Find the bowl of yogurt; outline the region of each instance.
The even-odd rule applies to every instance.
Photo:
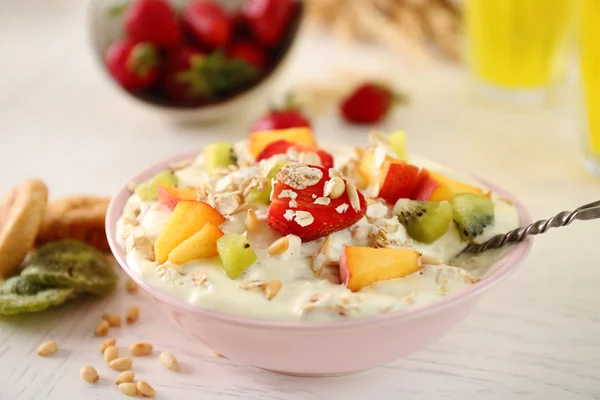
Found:
[[[373,133],[365,145],[355,147],[318,143],[307,127],[286,130],[254,133],[246,140],[237,143],[217,142],[199,151],[178,155],[151,166],[128,181],[111,200],[105,227],[113,254],[128,275],[155,298],[157,304],[177,326],[210,349],[233,360],[275,372],[303,376],[337,375],[362,371],[400,359],[435,342],[467,316],[483,293],[512,273],[530,251],[531,240],[475,256],[459,255],[468,244],[481,241],[531,222],[525,207],[501,188],[405,152],[403,132],[386,135]]]

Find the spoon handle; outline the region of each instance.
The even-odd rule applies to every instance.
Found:
[[[600,201],[581,206],[575,210],[570,212],[566,211],[559,213],[550,219],[537,221],[528,226],[515,229],[506,233],[495,236],[481,244],[471,244],[464,249],[462,253],[477,254],[492,249],[497,249],[507,244],[518,243],[524,240],[527,236],[541,234],[549,230],[550,228],[567,226],[575,220],[588,220],[600,218]]]

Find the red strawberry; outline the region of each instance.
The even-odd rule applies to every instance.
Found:
[[[333,156],[323,150],[316,150],[307,146],[297,144],[284,140],[279,140],[270,144],[262,150],[260,154],[256,158],[257,162],[261,160],[266,159],[279,154],[285,154],[290,148],[294,148],[299,152],[313,152],[318,155],[324,168],[333,168],[334,164]]]
[[[232,26],[230,18],[219,4],[208,1],[196,1],[191,3],[182,11],[182,19],[184,26],[197,41],[208,50],[210,51],[225,47],[228,43],[232,34]]]
[[[137,42],[147,41],[159,46],[168,47],[176,44],[180,41],[181,35],[176,15],[166,1],[162,0],[134,0],[127,9],[124,18],[124,28],[129,38]]]
[[[246,62],[260,71],[264,70],[266,66],[266,56],[262,48],[256,44],[246,40],[238,40],[232,44],[228,52],[229,59],[238,59]]]
[[[295,4],[294,0],[247,0],[242,9],[242,13],[255,36],[260,42],[266,46],[272,46],[278,44],[283,37],[285,32],[285,28],[289,25],[289,21],[293,13]]]
[[[134,41],[125,39],[117,41],[110,45],[106,53],[105,62],[110,73],[117,82],[126,89],[132,91],[146,89],[153,85],[158,77],[158,57],[156,49],[153,45],[146,42],[136,43]]]
[[[280,108],[272,108],[270,112],[257,120],[251,128],[251,132],[274,130],[285,129],[297,127],[311,127],[311,123],[305,115],[304,115],[294,102],[293,95],[291,92],[286,97],[285,104]]]
[[[268,222],[269,226],[283,235],[293,234],[299,236],[304,242],[311,241],[349,227],[365,215],[366,211],[366,201],[361,193],[356,191],[360,208],[356,211],[351,204],[347,190],[339,197],[335,199],[330,199],[328,204],[320,204],[323,197],[326,182],[330,180],[329,169],[316,166],[303,166],[294,162],[281,170],[273,187],[273,199],[268,212]],[[302,190],[296,189],[282,182],[283,176],[301,172],[296,167],[318,169],[323,176],[317,183]],[[290,194],[296,198],[289,198]]]
[[[353,123],[364,124],[371,124],[379,122],[386,116],[391,106],[394,99],[394,94],[390,89],[382,85],[369,82],[360,85],[346,98],[343,101],[341,105],[341,112],[346,121]]]
[[[203,75],[199,71],[204,61],[206,56],[196,49],[188,46],[183,46],[179,48],[173,49],[168,53],[165,65],[165,75],[162,84],[162,89],[166,96],[172,100],[182,102],[187,102],[202,99],[206,97],[210,88]]]

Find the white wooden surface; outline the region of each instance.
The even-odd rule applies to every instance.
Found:
[[[95,324],[104,311],[122,312],[131,304],[140,305],[142,312],[139,324],[112,331],[123,351],[129,343],[141,340],[152,342],[157,350],[168,349],[178,356],[183,368],[180,374],[161,369],[156,356],[134,362],[137,376],[153,384],[160,399],[475,399],[600,399],[600,271],[598,242],[599,222],[589,222],[550,232],[538,239],[529,258],[515,275],[483,297],[477,312],[437,344],[410,357],[360,375],[339,378],[307,379],[280,376],[218,358],[170,325],[145,295],[118,294],[100,301],[79,302],[36,315],[0,319],[0,399],[124,399],[112,382],[116,374],[105,366],[98,351],[99,339],[92,335]],[[47,181],[53,196],[75,193],[112,194],[127,177],[154,160],[200,146],[219,137],[242,138],[248,127],[240,121],[213,127],[178,126],[129,102],[104,81],[90,55],[85,34],[85,3],[73,0],[0,0],[0,193],[26,177],[39,176]],[[532,113],[504,112],[476,104],[467,97],[463,72],[454,67],[412,69],[398,59],[377,49],[334,46],[328,37],[312,36],[304,39],[287,82],[298,82],[312,76],[326,76],[331,67],[349,66],[395,72],[399,84],[410,89],[414,100],[409,108],[398,110],[381,129],[406,128],[410,134],[410,150],[459,168],[474,170],[510,190],[528,205],[534,218],[540,218],[600,198],[600,178],[593,177],[581,168],[578,135],[571,98],[563,93],[551,109]],[[359,142],[365,139],[366,129],[346,127],[334,115],[317,120],[316,129],[321,139]],[[61,351],[46,360],[34,354],[38,345],[51,337],[59,342]],[[102,378],[98,385],[89,385],[79,379],[79,368],[87,363],[96,366]]]

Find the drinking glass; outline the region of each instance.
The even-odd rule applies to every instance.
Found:
[[[553,86],[563,74],[565,70],[573,32],[576,4],[575,0],[465,0],[465,15],[467,39],[467,59],[475,91],[487,98],[500,101],[525,105],[545,103],[548,99]]]

